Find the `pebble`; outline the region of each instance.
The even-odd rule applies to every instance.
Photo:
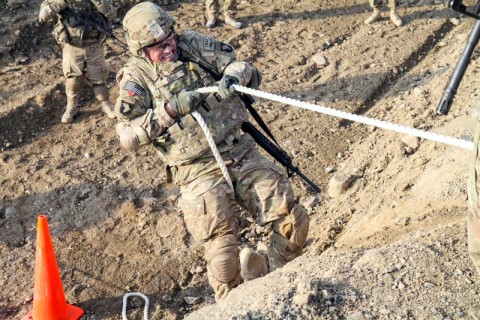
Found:
[[[329,166],[325,168],[325,172],[328,173],[332,173],[336,170],[335,169],[333,166]]]
[[[453,25],[457,26],[461,23],[460,19],[456,18],[451,18],[450,21]]]
[[[184,299],[185,302],[191,305],[197,304],[201,302],[201,297],[198,297],[186,296]]]

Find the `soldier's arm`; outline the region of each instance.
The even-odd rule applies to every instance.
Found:
[[[107,0],[90,0],[95,6],[99,12],[101,12],[107,19],[112,20],[116,17],[116,11],[111,2]]]
[[[39,22],[44,22],[53,19],[59,12],[67,7],[67,3],[63,0],[44,0],[46,1],[42,2],[39,14]]]
[[[134,151],[144,145],[148,144],[155,139],[166,130],[169,126],[173,125],[175,121],[167,112],[164,106],[158,106],[153,110],[152,101],[147,86],[140,80],[128,74],[124,75],[122,69],[116,77],[120,87],[119,96],[116,103],[115,112],[117,116],[122,122],[118,124],[116,129],[118,137],[122,146],[128,150]]]
[[[261,80],[261,73],[255,68],[246,62],[237,61],[234,48],[229,44],[217,40],[212,37],[194,31],[188,30],[181,34],[181,40],[180,45],[181,49],[188,51],[189,54],[196,56],[207,62],[210,67],[214,69],[213,71],[218,74],[231,76],[238,80],[238,84],[245,86],[249,86],[257,88]]]

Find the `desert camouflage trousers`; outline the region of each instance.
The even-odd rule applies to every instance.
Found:
[[[479,199],[480,185],[480,148],[479,144],[480,136],[480,122],[477,122],[477,126],[475,131],[474,142],[475,147],[474,148],[473,163],[470,169],[469,175],[468,190],[469,207],[467,219],[468,245],[469,254],[472,261],[480,275],[480,203]]]
[[[379,8],[383,5],[384,1],[385,0],[369,0],[370,6],[373,8]],[[396,8],[396,0],[388,0],[388,4],[390,9],[395,10]]]
[[[84,78],[88,84],[93,86],[95,97],[100,101],[106,101],[109,97],[108,89],[106,85],[106,81],[108,74],[108,69],[104,55],[102,44],[100,42],[81,47],[73,46],[67,43],[63,47],[63,72],[66,79],[66,86],[67,104],[75,105],[75,101],[80,93]]]
[[[206,0],[205,2],[207,18],[209,20],[213,20],[211,19],[216,18],[219,16],[220,8],[219,0]],[[233,18],[236,16],[237,10],[237,1],[235,0],[224,0],[224,2],[223,11],[225,15]]]
[[[179,208],[183,213],[187,229],[195,240],[204,244],[205,248],[205,258],[207,262],[207,276],[218,300],[224,297],[235,287],[240,283],[240,272],[237,239],[238,225],[233,206],[235,201],[253,215],[259,225],[263,225],[286,217],[294,206],[299,207],[295,203],[294,194],[290,183],[273,163],[265,157],[252,145],[238,160],[223,156],[235,189],[235,195],[226,182],[215,160],[184,165],[174,168],[175,183],[180,186],[181,194],[179,201]],[[301,247],[300,250],[286,260],[290,260],[301,254]]]
[[[67,79],[72,78],[79,78],[84,77],[90,84],[95,85],[105,84],[108,74],[108,69],[103,51],[103,47],[101,43],[96,43],[81,47],[73,46],[67,43],[63,47],[63,71],[64,75]]]

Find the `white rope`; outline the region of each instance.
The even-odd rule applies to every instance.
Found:
[[[438,134],[399,125],[380,120],[374,119],[345,112],[293,99],[237,85],[232,85],[237,91],[262,98],[306,109],[349,120],[401,133],[458,147],[466,149],[473,150],[474,146],[473,142],[448,136]],[[218,91],[217,87],[204,87],[196,90],[203,93],[217,92]]]
[[[126,313],[128,301],[128,297],[133,296],[138,296],[144,299],[145,300],[144,311],[144,320],[148,320],[148,316],[149,300],[147,296],[141,293],[136,292],[132,292],[130,293],[126,293],[123,298],[122,317],[123,320],[129,320],[127,319],[127,315]]]
[[[218,150],[214,140],[204,120],[201,115],[198,111],[193,111],[192,114],[195,118],[199,124],[203,131],[205,135],[212,152],[217,162],[224,177],[232,190],[233,194],[235,194],[234,187],[226,166],[220,153]]]

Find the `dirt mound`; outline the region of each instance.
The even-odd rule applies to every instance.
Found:
[[[8,0],[0,10],[0,184],[2,192],[0,199],[0,319],[18,319],[31,309],[35,255],[36,215],[47,214],[68,302],[82,307],[86,312],[82,319],[119,319],[125,292],[139,291],[150,297],[150,318],[155,319],[473,319],[480,318],[479,279],[468,259],[465,227],[467,171],[471,152],[465,149],[400,134],[261,99],[255,106],[283,146],[294,158],[295,164],[325,191],[318,196],[297,177],[291,178],[300,201],[308,207],[312,222],[305,255],[265,277],[240,285],[221,303],[216,304],[207,281],[203,250],[188,234],[176,206],[178,190],[166,182],[163,163],[151,148],[132,154],[121,150],[114,133],[115,122],[103,116],[91,91],[86,89],[81,99],[80,114],[70,126],[59,122],[65,103],[60,52],[50,34],[51,26],[36,23],[40,1]],[[264,72],[261,90],[438,134],[471,140],[474,124],[469,112],[477,99],[479,55],[476,49],[448,116],[439,117],[434,112],[474,22],[458,16],[441,4],[402,3],[399,13],[406,25],[397,29],[387,18],[368,26],[362,22],[372,13],[365,1],[264,0],[256,2],[239,1],[239,17],[249,24],[244,30],[223,27],[206,30],[202,1],[168,1],[168,6],[177,20],[179,30],[192,29],[212,35],[236,47],[239,58],[250,62]],[[268,238],[269,229],[257,226],[249,215],[237,208],[241,228],[240,245],[254,247],[257,240]],[[115,74],[128,57],[118,42],[106,41],[106,54],[110,69],[108,83],[114,98],[117,93]],[[348,185],[342,194],[329,197],[329,181],[334,175],[348,177]],[[142,301],[135,298],[129,305],[129,318],[142,318]],[[132,3],[128,0],[119,11],[124,13]]]

